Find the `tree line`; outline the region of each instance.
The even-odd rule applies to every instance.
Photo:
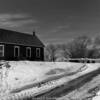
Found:
[[[65,61],[69,59],[67,58],[94,58],[92,59],[100,58],[100,36],[94,37],[96,38],[91,38],[87,36],[80,36],[75,38],[74,38],[69,42],[65,44],[49,44],[45,47],[44,54],[45,61]]]

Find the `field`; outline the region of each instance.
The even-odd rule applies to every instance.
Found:
[[[0,98],[4,100],[17,99],[17,100],[21,99],[42,98],[51,98],[55,100],[89,100],[87,99],[93,100],[97,100],[98,97],[99,99],[100,81],[100,63],[89,63],[91,64],[81,63],[63,62],[40,62],[22,61],[8,61],[4,62],[0,62]]]

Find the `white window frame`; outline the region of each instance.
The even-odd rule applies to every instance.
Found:
[[[20,47],[18,46],[14,46],[14,57],[15,57],[19,57],[20,53]],[[16,48],[18,48],[18,56],[16,56],[16,53],[15,55],[16,51],[15,52]]]
[[[31,57],[31,47],[26,47],[26,57]],[[28,50],[30,50],[30,55],[28,55]]]
[[[1,51],[0,49],[0,53],[2,53],[2,56],[0,56],[1,57],[4,57],[4,49],[4,45],[1,45],[0,46],[2,46],[3,48]]]
[[[40,57],[40,48],[36,48],[36,57]],[[39,53],[38,55],[38,51],[39,49]]]

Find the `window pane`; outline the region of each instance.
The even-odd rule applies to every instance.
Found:
[[[19,47],[15,47],[14,50],[14,56],[17,57],[19,56]]]
[[[29,49],[27,49],[27,56],[30,57],[31,55],[31,50]]]
[[[36,56],[39,57],[40,57],[40,48],[37,48],[36,51]]]
[[[0,52],[0,57],[3,57],[3,52]]]
[[[0,45],[0,57],[3,57],[4,55],[4,45]]]
[[[18,48],[15,48],[15,55],[17,58],[18,54]]]
[[[31,49],[32,48],[28,47],[26,49],[26,57],[31,57]]]
[[[3,46],[0,46],[0,51],[2,51],[3,50]]]

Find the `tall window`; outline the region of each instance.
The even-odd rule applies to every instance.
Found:
[[[31,49],[32,48],[28,47],[26,49],[26,57],[31,57]]]
[[[15,46],[14,49],[14,55],[15,57],[19,57],[20,51],[20,47],[19,46]]]
[[[36,57],[40,57],[40,48],[36,48]]]
[[[0,45],[0,57],[3,57],[4,55],[4,45]]]

